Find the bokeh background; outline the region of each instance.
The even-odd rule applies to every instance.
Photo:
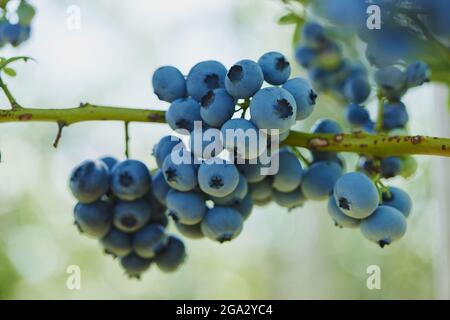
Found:
[[[326,213],[326,202],[311,202],[290,212],[275,205],[255,209],[238,239],[222,245],[205,240],[188,240],[188,260],[178,272],[166,275],[154,268],[139,281],[127,280],[116,261],[102,254],[96,241],[81,236],[73,225],[72,210],[75,202],[66,186],[70,170],[81,161],[107,154],[123,158],[124,144],[123,124],[116,122],[92,122],[74,125],[65,129],[58,149],[53,149],[52,144],[57,129],[55,124],[31,123],[24,124],[12,123],[0,125],[0,299],[317,299],[398,299],[449,298],[450,245],[449,160],[437,157],[417,157],[420,165],[416,176],[406,181],[397,177],[392,184],[407,189],[414,201],[414,210],[408,222],[408,232],[402,240],[384,249],[366,241],[357,230],[336,229]],[[36,0],[38,12],[33,24],[32,38],[18,49],[3,48],[0,55],[7,56],[22,54],[34,57],[38,63],[17,64],[18,76],[7,82],[21,104],[32,107],[72,107],[84,102],[118,106],[167,108],[167,104],[158,101],[152,92],[150,81],[152,73],[159,65],[173,64],[187,74],[190,67],[203,59],[218,59],[228,66],[243,58],[256,59],[266,51],[277,50],[292,58],[292,26],[277,26],[276,21],[283,11],[280,0],[181,0],[175,1],[121,0]],[[410,91],[404,99],[411,116],[410,131],[419,134],[450,136],[447,89],[434,83]],[[152,167],[156,166],[150,155],[152,146],[169,131],[167,126],[156,124],[131,124],[131,155]],[[315,119],[323,117],[342,118],[341,108],[332,100],[321,95],[312,117],[297,126],[307,131]],[[81,290],[68,290],[66,268],[77,264],[81,269]],[[381,290],[368,290],[366,268],[377,264],[381,269]],[[71,30],[67,26],[72,4],[81,10],[81,29]],[[346,154],[348,168],[354,168],[356,157]],[[304,75],[304,71],[295,67],[293,75]],[[0,106],[5,108],[8,103],[1,95]]]

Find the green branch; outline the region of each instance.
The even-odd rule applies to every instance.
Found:
[[[373,135],[360,132],[349,134],[316,134],[293,131],[283,143],[288,145],[306,148],[311,150],[320,151],[350,152],[371,155],[377,157],[384,157],[392,155],[405,155],[412,154],[435,155],[450,157],[450,139],[424,136],[388,136],[384,134]],[[36,121],[57,123],[60,128],[84,121],[107,121],[142,122],[165,123],[165,112],[160,110],[139,109],[129,108],[100,106],[87,103],[75,108],[57,109],[20,108],[5,110],[0,110],[0,122],[25,122]]]

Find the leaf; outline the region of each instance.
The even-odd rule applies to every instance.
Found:
[[[301,20],[298,21],[294,30],[294,33],[292,39],[292,45],[295,49],[299,43],[301,39],[301,31],[305,22],[302,18]]]
[[[300,21],[301,19],[299,16],[292,12],[290,12],[282,16],[278,19],[278,24],[283,25],[294,24],[298,23],[299,19]]]
[[[9,76],[11,77],[15,77],[17,74],[15,70],[11,68],[5,67],[4,69],[3,67],[3,72]]]

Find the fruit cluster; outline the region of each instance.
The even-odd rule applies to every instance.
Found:
[[[106,253],[118,258],[127,275],[137,278],[154,263],[163,271],[169,272],[177,269],[182,263],[185,257],[185,247],[182,241],[176,236],[167,234],[165,230],[168,220],[165,214],[166,208],[155,199],[155,193],[152,189],[153,178],[144,163],[134,160],[127,160],[120,162],[111,157],[104,157],[98,160],[86,160],[76,167],[71,174],[69,185],[72,193],[78,201],[74,209],[75,224],[81,233],[99,240],[101,245]]]
[[[26,1],[20,1],[20,2],[15,12],[9,12],[5,9],[0,9],[0,16],[1,14],[0,23],[0,47],[2,47],[8,43],[15,47],[19,46],[21,44],[30,38],[31,28],[31,23],[33,18],[35,14],[35,10],[33,6]],[[18,23],[12,23],[7,17],[7,12],[9,17],[13,16],[17,17]]]

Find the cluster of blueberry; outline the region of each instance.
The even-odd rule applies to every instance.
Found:
[[[271,200],[273,189],[282,203],[290,207],[301,203],[302,197],[299,191],[303,169],[296,155],[287,148],[277,149],[271,144],[273,135],[281,141],[287,137],[290,129],[296,122],[309,116],[314,108],[316,95],[307,81],[301,78],[289,79],[291,68],[289,63],[283,55],[277,52],[270,52],[261,56],[258,61],[244,60],[237,62],[228,70],[218,61],[208,61],[200,62],[192,68],[186,78],[177,68],[167,66],[156,69],[152,79],[154,92],[160,99],[171,103],[166,115],[166,121],[172,129],[182,134],[190,135],[189,148],[179,139],[172,136],[164,136],[153,151],[159,170],[156,175],[159,185],[153,189],[161,191],[157,195],[158,199],[166,205],[180,232],[189,238],[200,238],[204,236],[220,242],[228,241],[238,236],[242,229],[244,220],[250,215],[254,204],[264,204]],[[217,130],[220,134],[216,140],[216,149],[209,155],[205,153],[206,145],[200,136],[200,151],[195,148],[196,121],[205,130]],[[279,170],[273,177],[264,175],[263,166],[270,166],[275,155],[279,161]],[[254,149],[251,144],[250,136],[239,136],[240,129],[242,133],[255,132],[256,141],[273,134],[269,142],[257,143]],[[269,145],[273,147],[268,161],[262,165],[259,158]],[[217,161],[223,150],[232,152],[231,160]],[[174,158],[193,159],[190,163],[175,163]],[[231,138],[225,133],[230,130],[236,135]],[[247,109],[251,112],[249,119],[245,118]],[[238,111],[243,111],[240,117],[233,117]],[[262,88],[264,80],[271,86]]]
[[[74,169],[70,178],[70,188],[73,194],[78,201],[74,209],[75,224],[81,233],[99,240],[106,253],[119,258],[121,264],[128,276],[138,278],[154,263],[163,271],[169,272],[177,269],[182,263],[186,256],[184,244],[177,236],[167,234],[165,229],[168,223],[165,206],[156,199],[157,190],[152,189],[152,183],[157,180],[157,176],[153,178],[144,163],[134,160],[127,160],[120,162],[111,157],[104,157],[98,160],[88,160],[83,162]]]
[[[14,13],[9,12],[8,15],[17,17],[18,21],[17,23],[11,23],[6,16],[8,11],[5,9],[0,9],[2,17],[0,19],[0,47],[2,47],[8,43],[15,47],[18,46],[30,38],[31,28],[31,23],[33,18],[35,14],[35,10],[33,6],[26,1],[21,1]]]
[[[329,92],[340,100],[350,103],[360,104],[366,100],[370,94],[371,90],[368,79],[367,71],[361,63],[355,63],[344,57],[339,44],[328,36],[322,26],[315,22],[306,22],[302,29],[302,42],[296,49],[295,56],[298,63],[308,70],[309,77],[313,83],[314,88],[322,92]]]

